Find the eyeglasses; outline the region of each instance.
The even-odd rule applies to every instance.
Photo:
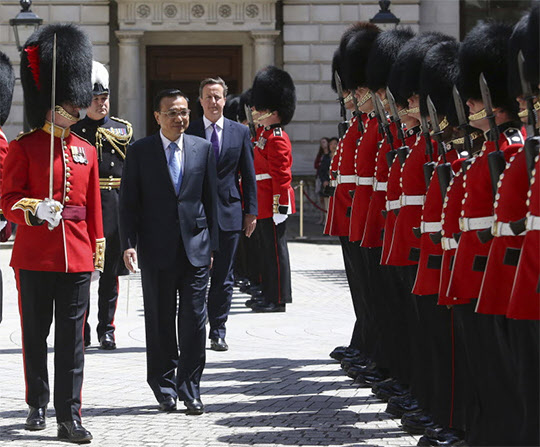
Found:
[[[169,119],[174,119],[178,117],[179,116],[182,118],[187,118],[189,115],[191,111],[188,109],[184,109],[179,111],[174,110],[170,110],[166,112],[161,112],[160,110],[160,114],[166,115]]]

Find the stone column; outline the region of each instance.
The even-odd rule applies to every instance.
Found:
[[[119,41],[119,61],[118,104],[118,112],[120,118],[126,119],[132,123],[134,131],[134,140],[145,135],[145,126],[144,122],[145,110],[145,96],[141,93],[145,90],[141,84],[140,41],[145,31],[132,30],[134,31],[121,31],[114,31]]]
[[[268,65],[275,65],[275,38],[280,35],[280,31],[274,30],[269,30],[267,31],[251,31],[251,36],[254,42],[254,74],[262,68]]]

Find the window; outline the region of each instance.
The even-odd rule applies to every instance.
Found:
[[[516,23],[531,5],[531,0],[460,0],[460,35],[462,40],[470,29],[472,29],[479,20],[490,18],[511,23]]]

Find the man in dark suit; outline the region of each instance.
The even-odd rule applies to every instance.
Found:
[[[211,349],[218,351],[228,351],[228,346],[225,340],[226,330],[225,326],[231,305],[234,281],[233,274],[233,265],[240,235],[243,229],[248,238],[254,232],[257,216],[257,189],[253,158],[253,151],[248,128],[223,116],[223,110],[226,102],[227,86],[220,77],[204,79],[199,87],[200,100],[204,113],[202,118],[192,123],[186,133],[199,136],[211,142],[215,156],[217,168],[218,210],[217,221],[219,228],[219,248],[214,260],[210,290],[208,296],[208,315],[210,326]],[[239,185],[239,175],[241,175],[244,210],[242,210],[242,198]]]
[[[126,156],[120,196],[120,213],[121,239],[126,267],[135,273],[139,261],[141,270],[145,316],[147,355],[147,380],[157,399],[161,411],[175,411],[177,397],[183,400],[189,414],[203,414],[204,407],[200,399],[199,385],[205,362],[205,345],[206,291],[213,255],[218,243],[216,219],[216,177],[215,158],[211,144],[197,137],[183,134],[189,123],[188,100],[180,90],[170,89],[159,93],[154,102],[154,116],[161,128],[160,132],[135,142]]]

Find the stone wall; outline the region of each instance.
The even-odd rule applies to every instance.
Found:
[[[330,88],[332,55],[339,42],[341,35],[348,26],[357,21],[367,21],[379,11],[378,1],[347,1],[317,0],[310,1],[297,0],[283,0],[283,41],[284,69],[290,73],[296,83],[298,103],[293,122],[287,126],[286,130],[293,141],[294,169],[295,174],[314,174],[313,162],[319,147],[319,139],[324,136],[337,136],[337,124],[339,117],[339,110],[336,100],[336,95]],[[391,10],[401,21],[401,25],[409,26],[418,31],[420,15],[420,0],[393,0]]]
[[[69,0],[57,0],[49,2],[34,2],[31,10],[43,19],[43,24],[55,22],[70,22],[80,24],[89,35],[94,45],[94,58],[105,64],[109,64],[109,1],[99,0],[83,0],[79,1]],[[22,90],[19,79],[20,67],[20,57],[17,49],[13,30],[9,24],[9,20],[16,17],[20,9],[19,1],[1,1],[0,6],[0,49],[10,58],[15,70],[17,78],[11,112],[7,122],[4,126],[4,130],[9,140],[14,139],[23,128],[23,100]]]

